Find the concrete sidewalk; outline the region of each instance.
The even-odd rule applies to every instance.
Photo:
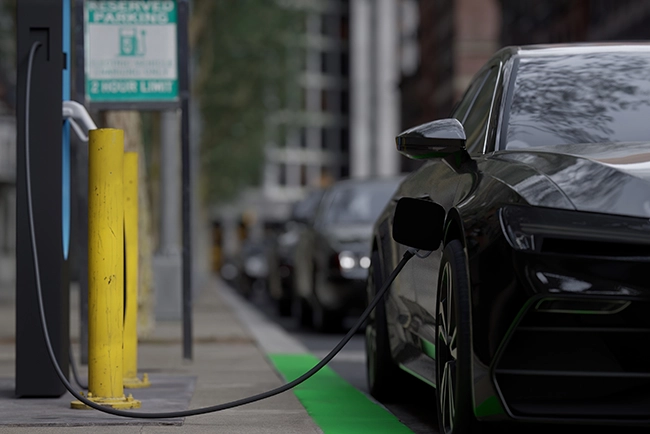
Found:
[[[220,281],[216,280],[194,301],[194,361],[186,364],[182,359],[181,323],[157,323],[154,334],[139,344],[139,371],[151,373],[152,385],[150,390],[126,390],[143,402],[142,411],[157,411],[174,408],[181,410],[185,392],[190,408],[204,407],[238,399],[274,388],[284,383],[267,356],[268,352],[288,354],[305,351],[300,345],[248,307]],[[170,432],[197,433],[213,432],[228,433],[318,433],[322,432],[292,392],[287,392],[272,398],[245,406],[216,413],[169,421],[137,420],[108,416],[92,410],[69,410],[70,394],[58,400],[26,400],[13,398],[13,381],[15,374],[15,304],[10,300],[3,300],[0,304],[0,380],[0,433],[78,433],[91,431],[95,433],[166,433]],[[71,330],[73,342],[78,341],[78,312],[76,304],[79,295],[74,290],[71,296]],[[174,381],[182,386],[177,396],[159,396],[170,391]],[[76,421],[65,426],[66,417],[76,417]],[[79,370],[82,378],[86,378],[86,370],[83,365]]]

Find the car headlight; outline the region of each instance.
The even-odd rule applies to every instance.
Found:
[[[338,256],[340,268],[345,270],[349,270],[355,267],[356,263],[356,261],[355,257],[353,253],[348,251],[342,251],[344,252],[340,252]]]
[[[367,256],[364,256],[360,258],[359,263],[360,267],[366,269],[367,269],[370,267],[371,263],[371,259]]]
[[[566,254],[581,256],[620,256],[624,257],[647,256],[650,243],[650,223],[645,219],[631,217],[525,206],[505,206],[499,210],[501,228],[509,244],[516,250],[543,253]]]
[[[244,265],[247,274],[252,277],[259,278],[265,277],[268,272],[268,267],[266,261],[262,258],[258,256],[252,256],[247,258]]]

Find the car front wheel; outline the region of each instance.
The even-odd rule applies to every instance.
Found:
[[[469,286],[464,249],[459,240],[452,240],[444,249],[440,265],[437,301],[437,341],[436,345],[437,397],[438,418],[441,434],[457,434],[476,433],[479,428],[473,413],[471,387],[471,333],[469,307]]]

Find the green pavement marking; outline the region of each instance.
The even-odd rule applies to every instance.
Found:
[[[493,395],[484,401],[477,407],[475,409],[475,415],[481,417],[505,414],[505,411],[497,397]]]
[[[374,434],[404,434],[412,432],[393,415],[382,407],[372,401],[364,394],[355,388],[343,379],[330,368],[326,366],[312,377],[292,390],[310,415],[325,434],[354,434],[370,432]],[[288,381],[292,381],[313,367],[319,360],[311,354],[270,354],[269,357],[275,367],[284,377]]]

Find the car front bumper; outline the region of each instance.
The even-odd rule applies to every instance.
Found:
[[[646,278],[650,259],[650,245],[645,221],[616,216],[590,215],[562,211],[519,208],[501,222],[508,247],[499,246],[500,258],[512,270],[510,276],[502,277],[504,289],[492,292],[489,297],[494,302],[485,302],[473,312],[475,361],[475,414],[482,419],[540,422],[621,424],[650,425],[650,329],[650,281]],[[485,289],[496,287],[483,282],[483,297],[487,296]],[[487,331],[482,336],[481,326]]]

